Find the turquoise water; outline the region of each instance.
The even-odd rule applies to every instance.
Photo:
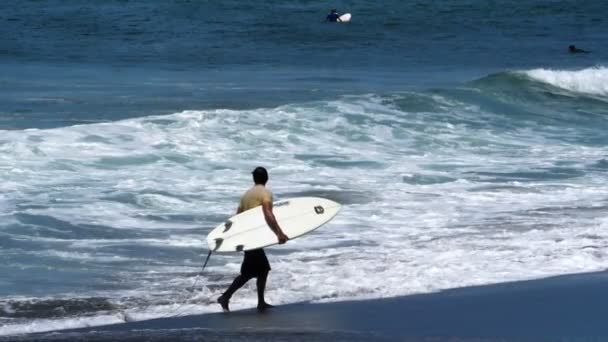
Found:
[[[326,197],[344,204],[340,216],[314,234],[268,250],[273,267],[268,294],[271,303],[387,297],[458,287],[604,269],[607,261],[607,150],[608,78],[602,39],[608,31],[603,15],[608,8],[602,2],[546,1],[387,2],[341,1],[332,6],[354,15],[351,24],[323,24],[328,9],[324,2],[155,2],[139,1],[91,2],[30,1],[0,3],[0,260],[0,334],[117,322],[184,313],[218,311],[214,300],[239,269],[239,254],[213,255],[209,268],[190,293],[205,254],[205,234],[233,213],[239,196],[250,184],[249,171],[260,164],[269,168],[275,198],[309,195]],[[246,288],[231,305],[237,309],[256,305],[252,288]],[[566,52],[570,43],[593,52],[576,56]]]

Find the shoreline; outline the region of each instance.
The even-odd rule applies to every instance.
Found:
[[[261,314],[254,309],[239,310],[228,314],[217,313],[167,318],[26,335],[0,337],[0,341],[60,340],[88,340],[95,341],[118,340],[138,341],[175,340],[185,341],[200,340],[223,340],[297,341],[302,340],[329,341],[340,340],[349,341],[370,340],[453,341],[570,340],[596,341],[608,340],[608,295],[608,271],[567,275],[541,279],[453,289],[432,293],[381,299],[324,303],[299,303],[283,305]]]

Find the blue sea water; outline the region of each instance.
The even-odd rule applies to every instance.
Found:
[[[267,296],[274,303],[386,297],[465,286],[605,269],[608,261],[608,186],[608,77],[606,41],[608,4],[598,1],[337,1],[331,4],[320,1],[48,1],[4,1],[0,7],[0,334],[42,331],[188,313],[218,311],[214,300],[239,270],[240,255],[215,255],[191,292],[205,253],[205,234],[233,213],[239,196],[250,184],[249,171],[259,164],[269,168],[275,198],[309,195],[328,197],[344,204],[340,216],[314,234],[268,250],[273,268]],[[331,6],[354,15],[350,24],[332,24],[322,22]],[[255,306],[252,287],[234,297],[233,308]],[[570,43],[592,53],[568,54]]]

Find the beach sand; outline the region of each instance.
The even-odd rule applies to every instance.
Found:
[[[113,340],[134,341],[362,341],[608,341],[608,272],[591,273],[559,276],[543,279],[455,289],[432,293],[382,299],[328,303],[300,303],[281,306],[259,315],[254,309],[232,312],[228,314],[220,313],[160,319],[42,334],[4,337],[14,341],[47,340],[51,341],[70,340],[105,341]]]

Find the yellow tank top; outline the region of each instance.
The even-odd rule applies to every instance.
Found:
[[[241,198],[239,207],[240,207],[242,211],[245,211],[256,207],[262,205],[263,202],[268,201],[272,204],[272,193],[264,186],[260,185],[256,185],[248,190]]]

